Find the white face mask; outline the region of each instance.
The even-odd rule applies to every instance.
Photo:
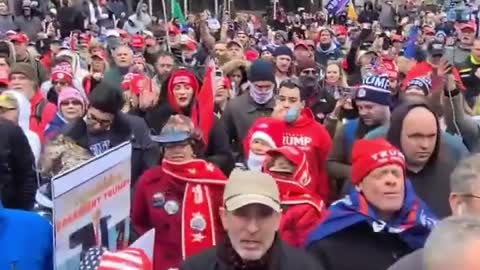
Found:
[[[248,169],[252,171],[256,171],[260,172],[262,170],[262,166],[264,161],[266,157],[265,155],[260,155],[256,154],[251,151],[250,151],[248,155],[247,165]]]

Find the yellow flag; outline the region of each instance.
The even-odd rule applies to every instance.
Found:
[[[354,6],[353,1],[350,1],[349,5],[348,3],[347,14],[348,18],[352,20],[352,21],[356,21],[358,20],[358,16],[357,14]]]

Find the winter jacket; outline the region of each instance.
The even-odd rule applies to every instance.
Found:
[[[57,109],[55,105],[47,101],[43,94],[41,90],[38,90],[31,100],[30,99],[31,104],[30,109],[30,130],[36,133],[39,137],[41,142],[44,142],[44,132],[48,125],[53,119],[56,115]]]
[[[363,136],[376,127],[368,127],[358,120],[349,120],[336,131],[333,141],[333,147],[327,161],[327,171],[330,178],[338,183],[338,188],[342,189],[342,187],[346,180],[350,179],[351,171],[351,152],[354,140],[363,138]]]
[[[327,50],[322,49],[321,45],[319,44],[316,49],[315,52],[315,61],[320,64],[327,67],[327,63],[330,59],[331,60],[335,61],[343,57],[343,55],[340,47],[335,44],[335,42],[331,42],[330,46]]]
[[[24,15],[15,17],[15,23],[19,31],[23,32],[24,33],[28,36],[30,42],[35,42],[37,39],[37,34],[41,32],[42,32],[42,22],[40,18],[36,16],[31,16],[33,17],[27,18]]]
[[[121,84],[123,80],[124,74],[125,76],[128,72],[128,68],[126,69],[120,69],[116,66],[114,64],[109,70],[105,72],[104,76],[103,81],[106,82],[113,87],[119,90],[119,92],[122,88],[121,89]]]
[[[315,242],[308,247],[308,251],[319,260],[326,270],[349,270],[353,269],[362,270],[385,270],[403,256],[413,251],[407,244],[400,239],[398,234],[394,234],[382,232],[373,232],[372,227],[366,223],[358,223],[358,224],[348,227],[324,239]]]
[[[47,220],[35,213],[12,209],[0,208],[0,240],[3,245],[1,249],[2,256],[0,256],[0,269],[11,269],[48,270],[54,270],[53,255],[53,229],[51,225]]]
[[[473,118],[465,114],[464,106],[466,106],[463,96],[460,93],[452,97],[453,109],[450,105],[444,106],[445,110],[445,121],[447,126],[447,130],[453,133],[457,133],[457,126],[466,146],[470,152],[475,153],[480,152],[480,146],[479,142],[480,134],[480,126]],[[444,104],[450,104],[450,97],[444,97]]]
[[[57,112],[54,118],[49,124],[46,129],[44,135],[45,140],[49,140],[56,136],[56,135],[68,125],[68,122],[62,117],[60,112]]]
[[[149,131],[143,119],[136,116],[126,115],[128,114],[118,113],[114,121],[110,130],[110,148],[114,147],[126,141],[131,141],[132,145],[132,164],[131,168],[132,172],[132,186],[144,171],[158,164],[158,158],[160,154],[158,148],[151,140]],[[78,120],[70,124],[62,133],[71,138],[79,145],[90,150],[89,137],[84,119],[78,119]]]
[[[0,33],[5,33],[8,31],[13,30],[13,31],[17,30],[17,27],[14,22],[14,15],[10,14],[1,14],[0,17]]]
[[[35,193],[37,186],[37,179],[35,169],[35,161],[27,138],[22,130],[22,128],[7,120],[0,120],[0,176],[1,200],[4,207],[11,208],[29,210],[33,207]]]
[[[18,124],[22,129],[24,133],[27,138],[35,160],[35,164],[37,165],[40,157],[42,147],[40,139],[38,135],[34,132],[30,130],[30,116],[31,114],[30,109],[31,105],[27,98],[22,94],[17,91],[9,91],[11,90],[3,92],[3,94],[7,94],[13,96],[17,101],[19,109],[18,108],[19,113],[18,118]]]
[[[275,101],[273,98],[265,104],[261,105],[256,103],[250,95],[249,93],[245,93],[245,94],[230,100],[227,104],[222,116],[222,120],[225,126],[229,138],[229,142],[233,142],[234,147],[233,151],[237,152],[237,160],[243,160],[242,156],[244,155],[241,145],[248,131],[257,118],[264,116],[270,116],[273,111]]]
[[[397,27],[396,18],[396,13],[395,9],[391,4],[383,3],[378,4],[378,0],[376,0],[375,3],[379,11],[379,15],[378,18],[380,26],[384,29],[390,29],[392,30]]]
[[[132,209],[132,223],[137,234],[141,235],[153,228],[156,229],[154,247],[154,270],[164,270],[173,267],[178,267],[182,260],[182,226],[189,226],[190,220],[182,221],[182,205],[183,205],[186,183],[175,179],[170,175],[165,173],[161,166],[156,166],[143,174],[139,180],[135,191]],[[222,198],[224,185],[208,185],[212,209],[219,209],[223,204]],[[166,201],[176,201],[180,209],[176,214],[170,215],[165,211],[164,206]],[[218,214],[214,218],[217,241],[223,239],[224,231]],[[164,202],[156,201],[159,195],[164,195]],[[219,212],[213,211],[214,214]]]
[[[258,268],[264,270],[272,269],[283,270],[301,269],[304,270],[322,270],[327,269],[320,266],[314,258],[301,249],[294,248],[283,241],[277,236],[272,246],[267,253],[270,258],[268,268]],[[188,259],[181,265],[180,270],[224,270],[237,269],[232,267],[233,262],[228,261],[236,256],[228,256],[225,251],[225,244],[222,245],[218,245],[202,253],[193,256]],[[251,269],[249,268],[241,268],[244,269]]]
[[[81,12],[75,7],[71,6],[72,7],[63,7],[58,10],[58,14],[57,19],[60,25],[60,33],[62,38],[68,37],[72,31],[76,30],[80,30],[81,32],[85,32],[84,25],[84,18]]]
[[[372,23],[378,19],[379,13],[374,10],[372,2],[368,1],[365,1],[364,4],[364,10],[360,12],[358,19],[358,22],[361,23]]]
[[[234,163],[228,138],[223,123],[218,118],[214,117],[214,123],[209,135],[204,134],[204,136],[209,136],[209,142],[205,152],[205,159],[215,164],[227,175],[228,175],[233,168]],[[161,102],[157,107],[150,111],[146,112],[145,116],[145,120],[149,128],[157,134],[159,134],[171,115],[177,114],[167,102]]]
[[[424,269],[423,266],[423,249],[419,249],[405,256],[404,256],[394,264],[387,269],[388,270],[420,270]]]
[[[58,95],[59,95],[55,90],[54,92],[54,87],[51,80],[50,80],[43,82],[40,87],[43,94],[47,99],[47,100],[53,104],[58,104]],[[74,78],[73,79],[72,84],[71,86],[77,90],[86,98],[87,96],[83,87],[83,85],[78,79]]]
[[[319,195],[323,201],[329,201],[330,187],[326,167],[327,158],[332,148],[332,141],[325,127],[315,121],[314,115],[310,109],[304,109],[299,117],[294,123],[290,124],[286,123],[286,125],[283,136],[283,145],[296,146],[303,150],[306,153],[309,166],[310,175],[312,180],[306,187],[314,193]]]

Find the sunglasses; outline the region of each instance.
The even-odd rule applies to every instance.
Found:
[[[61,102],[61,106],[66,106],[70,105],[79,106],[83,105],[82,102],[81,102],[77,100],[69,100]]]

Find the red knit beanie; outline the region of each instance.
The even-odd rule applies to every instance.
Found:
[[[365,177],[374,169],[387,165],[396,164],[400,166],[405,170],[405,157],[399,150],[384,139],[378,139],[370,140],[362,139],[355,142],[352,151],[352,182],[355,186],[362,182]]]

